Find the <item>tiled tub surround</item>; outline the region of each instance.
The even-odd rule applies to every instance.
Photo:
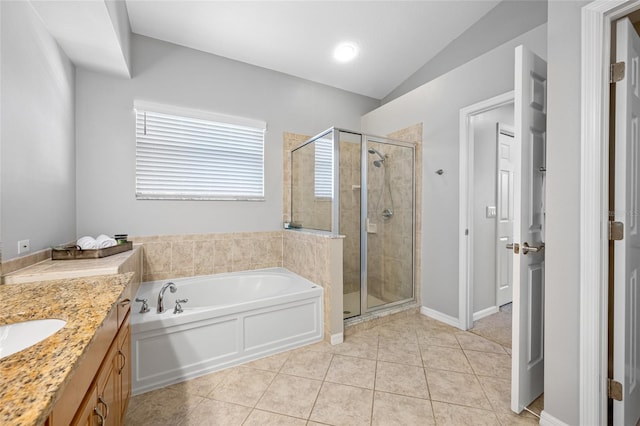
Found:
[[[324,313],[325,341],[335,344],[342,342],[343,336],[343,270],[342,266],[343,250],[343,237],[335,236],[328,232],[303,230],[284,230],[284,250],[283,267],[323,287],[324,291]]]
[[[194,234],[129,237],[135,243],[141,243],[144,247],[143,281],[149,281],[248,270],[282,266],[283,248],[282,231],[268,232],[202,234]]]
[[[133,242],[142,244],[144,249],[144,282],[185,277],[277,267],[284,267],[323,287],[324,291],[324,316],[325,338],[329,341],[333,338],[334,343],[341,341],[343,331],[342,316],[342,238],[333,236],[326,232],[284,230],[286,231],[217,234],[200,234],[130,237]]]
[[[131,281],[133,273],[125,274],[38,282],[0,286],[0,299],[6,309],[0,310],[0,325],[35,319],[56,318],[66,320],[66,324],[60,331],[31,347],[0,360],[0,425],[39,425],[43,423],[89,346],[93,343],[95,333],[113,308],[114,304]]]

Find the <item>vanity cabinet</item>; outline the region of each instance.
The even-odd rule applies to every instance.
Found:
[[[119,426],[124,424],[124,419],[131,391],[130,338],[130,299],[126,291],[96,334],[95,340],[85,357],[80,364],[53,410],[46,424],[50,426],[68,425],[91,426]]]

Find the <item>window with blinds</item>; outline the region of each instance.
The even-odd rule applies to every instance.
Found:
[[[264,200],[264,135],[267,123],[259,121],[145,103],[136,101],[136,199],[211,200]]]
[[[314,189],[314,195],[318,198],[333,198],[333,144],[331,139],[319,139],[314,142],[315,150],[314,154],[315,158]]]

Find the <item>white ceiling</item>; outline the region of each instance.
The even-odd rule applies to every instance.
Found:
[[[379,99],[384,97],[495,6],[500,0],[394,1],[242,1],[126,0],[132,32],[222,56]],[[353,62],[341,64],[332,59],[332,52],[337,43],[347,40],[359,44],[360,54]]]

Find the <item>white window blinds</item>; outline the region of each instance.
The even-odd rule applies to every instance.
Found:
[[[322,198],[332,198],[333,194],[333,144],[331,139],[319,139],[314,142],[315,150],[315,158],[314,191],[315,197]]]
[[[264,122],[144,103],[136,101],[136,198],[143,199],[260,200],[264,199],[264,133],[267,126]]]

